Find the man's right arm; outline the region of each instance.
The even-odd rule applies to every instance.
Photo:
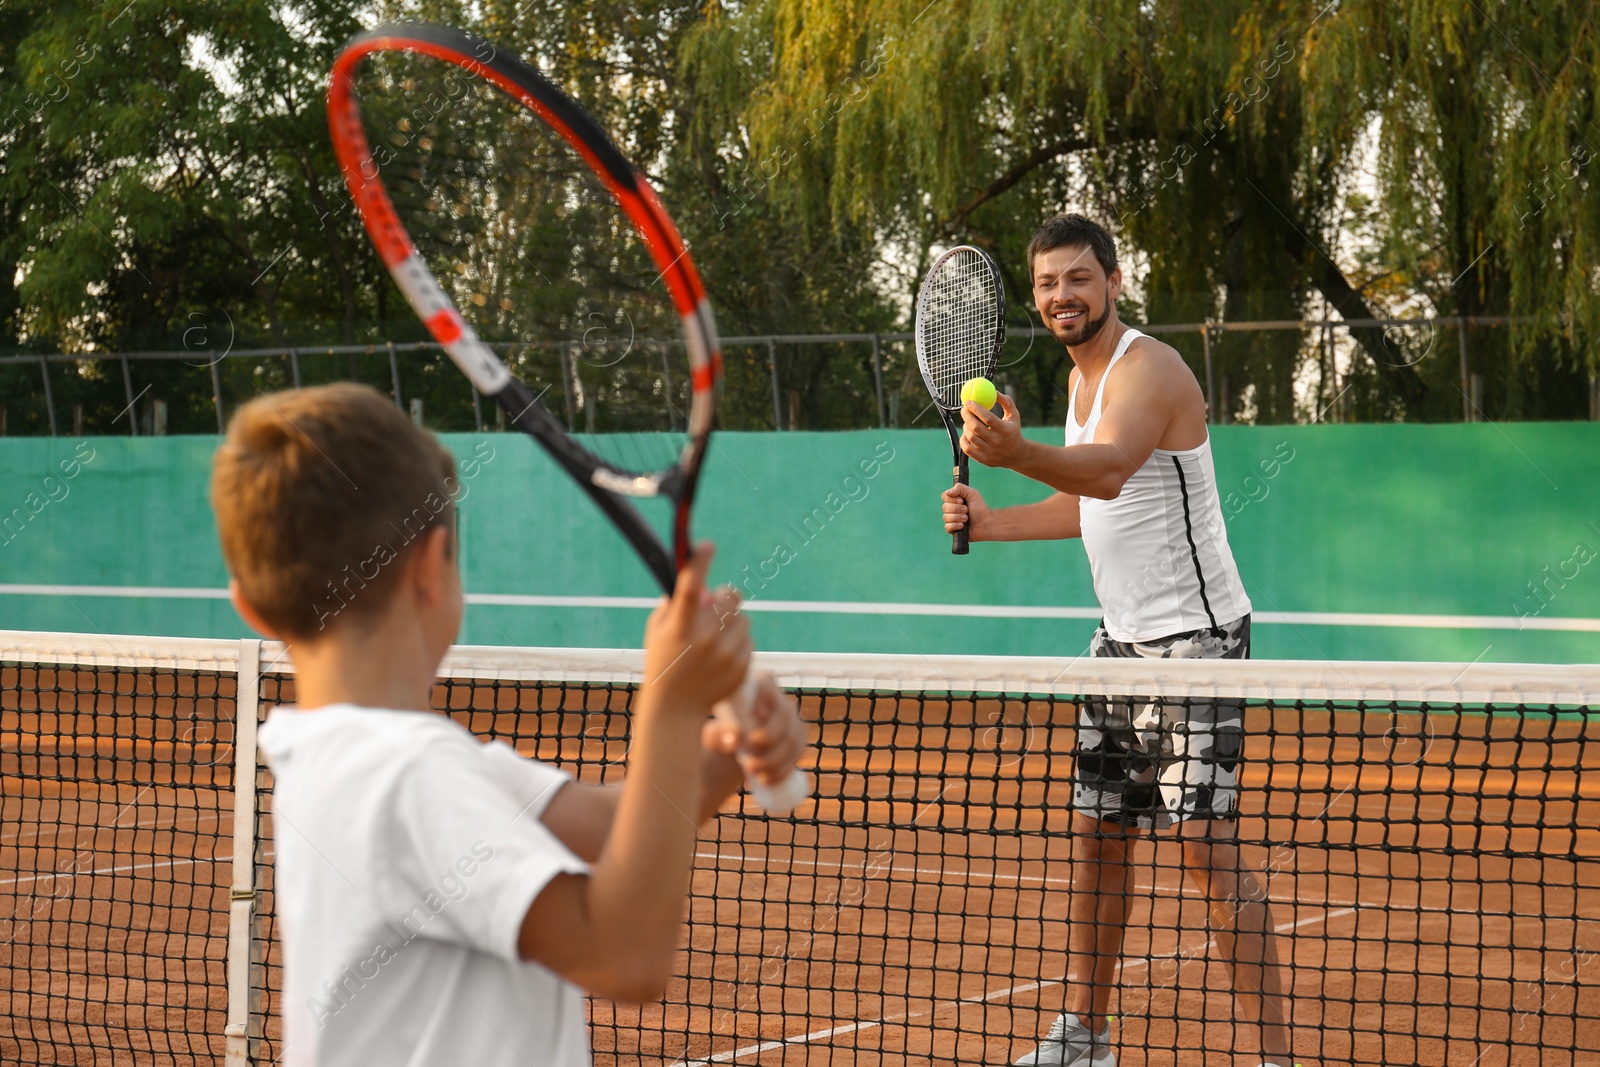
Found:
[[[954,532],[964,525],[968,527],[970,541],[1011,541],[1068,539],[1081,537],[1080,500],[1078,495],[1058,492],[1036,503],[997,509],[988,508],[979,492],[970,486],[954,486],[943,494],[943,515],[947,532]]]

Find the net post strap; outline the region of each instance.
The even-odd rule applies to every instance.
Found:
[[[257,759],[256,735],[258,721],[262,641],[242,638],[238,643],[235,703],[234,813],[232,839],[232,868],[227,956],[227,1008],[225,1028],[225,1067],[252,1067],[251,1044],[254,1033],[253,1023],[259,1025],[258,998],[252,988],[255,912],[255,850]]]

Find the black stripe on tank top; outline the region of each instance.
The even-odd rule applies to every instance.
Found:
[[[1206,591],[1206,585],[1193,535],[1190,505],[1183,468],[1179,456],[1172,457],[1179,482],[1183,508],[1185,530],[1198,583],[1200,596],[1214,635],[1219,637],[1223,636],[1210,606]]]

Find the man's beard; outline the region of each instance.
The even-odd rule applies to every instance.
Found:
[[[1077,336],[1064,339],[1057,336],[1065,344],[1072,347],[1080,347],[1090,342],[1107,323],[1112,307],[1112,302],[1107,291],[1107,300],[1105,309],[1099,317],[1089,321],[1081,327],[1081,333]]]

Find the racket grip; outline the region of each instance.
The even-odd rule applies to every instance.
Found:
[[[961,555],[969,554],[969,532],[968,525],[964,524],[962,527],[952,532],[952,554]],[[967,484],[967,473],[964,455],[963,461],[953,468],[953,485],[958,486]]]
[[[775,815],[788,815],[810,796],[810,782],[806,773],[796,766],[787,778],[777,783],[769,784],[747,774],[747,789],[762,811]],[[732,696],[716,705],[713,710],[715,717],[726,725],[737,727],[742,731],[754,725],[753,709],[757,693],[757,685],[754,675],[748,675],[740,687]]]

